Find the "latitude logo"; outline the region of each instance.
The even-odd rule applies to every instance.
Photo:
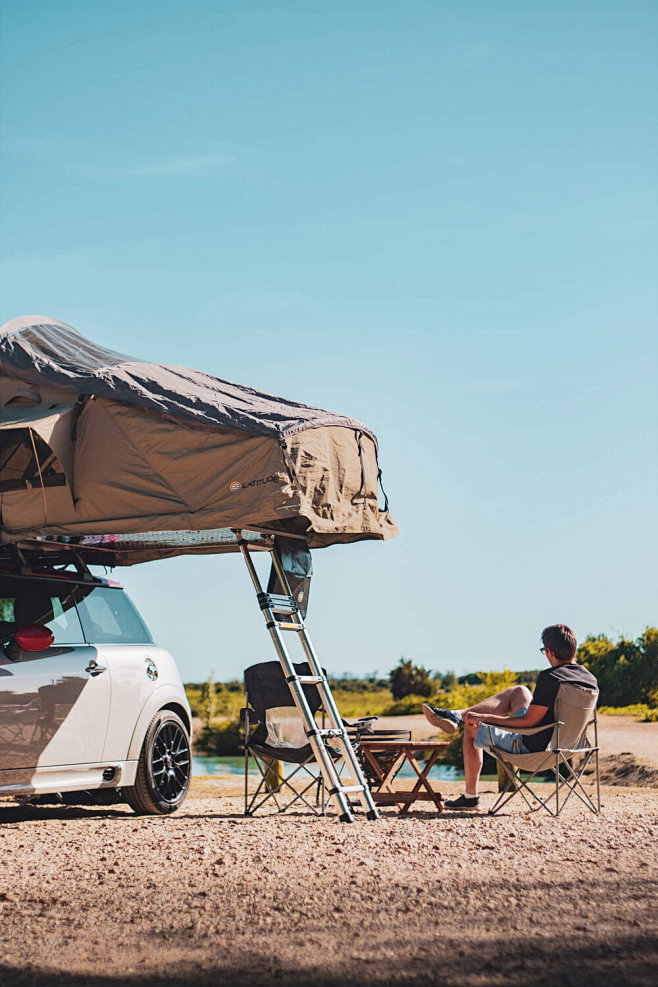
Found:
[[[232,481],[229,485],[229,489],[232,494],[242,489],[246,489],[254,487],[259,487],[271,483],[281,484],[283,482],[281,478],[273,474],[266,477],[254,479],[244,483],[237,481]]]

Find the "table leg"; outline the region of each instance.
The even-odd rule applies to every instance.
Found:
[[[395,790],[393,787],[392,782],[406,759],[406,751],[402,751],[398,756],[387,773],[378,790],[379,792],[387,791],[392,794],[396,794]],[[397,803],[402,807],[405,803],[401,801]]]
[[[413,755],[409,752],[406,758],[409,762],[418,776],[418,780],[412,790],[411,794],[417,794],[423,786],[428,791],[439,813],[443,812],[443,807],[441,794],[434,791],[427,777],[429,772],[436,762],[438,755],[438,751],[432,751],[422,772],[421,771]],[[401,814],[406,814],[414,800],[410,800],[400,810]]]
[[[374,799],[378,793],[386,791],[395,795],[395,791],[392,785],[392,781],[404,761],[404,753],[400,753],[387,773],[376,757],[376,753],[364,747],[364,753],[379,782],[376,790],[371,790]]]
[[[384,781],[385,773],[382,767],[378,761],[374,753],[367,748],[363,747],[363,752],[369,764],[372,768],[380,784]]]

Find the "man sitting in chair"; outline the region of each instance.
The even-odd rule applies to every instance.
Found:
[[[483,750],[490,747],[489,725],[495,727],[492,731],[495,746],[512,753],[524,753],[544,751],[550,743],[553,731],[551,727],[535,734],[523,736],[508,730],[494,729],[499,725],[508,723],[510,717],[517,718],[519,728],[533,728],[554,722],[554,704],[560,684],[573,683],[592,690],[598,689],[597,680],[590,671],[576,662],[577,641],[573,631],[562,623],[544,628],[541,652],[552,666],[538,674],[534,695],[524,686],[513,686],[467,709],[450,710],[423,704],[423,711],[428,721],[450,735],[464,725],[463,750],[465,778],[465,793],[457,798],[443,802],[446,809],[461,810],[475,810],[479,808],[478,784],[483,762]]]

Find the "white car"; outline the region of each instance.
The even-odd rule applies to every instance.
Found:
[[[65,802],[126,800],[138,813],[168,814],[179,807],[187,794],[191,775],[191,712],[176,664],[168,652],[155,646],[147,627],[119,584],[95,577],[78,561],[72,570],[68,557],[59,562],[4,552],[0,560],[0,795],[34,799],[55,793]]]

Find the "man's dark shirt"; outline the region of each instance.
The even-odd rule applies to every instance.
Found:
[[[554,705],[560,685],[564,683],[572,683],[593,690],[598,690],[598,684],[594,675],[586,668],[577,664],[567,663],[544,670],[538,675],[535,689],[531,705],[548,706],[547,712],[537,726],[555,722],[555,714]],[[553,731],[552,728],[529,736],[523,736],[522,740],[527,750],[531,752],[536,752],[545,750],[551,739]]]

